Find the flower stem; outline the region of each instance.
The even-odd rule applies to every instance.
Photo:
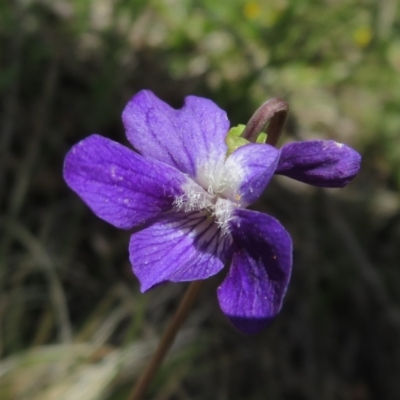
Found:
[[[288,103],[278,98],[272,98],[261,105],[256,111],[250,119],[246,127],[241,136],[251,142],[255,143],[258,136],[264,129],[266,129],[267,135],[266,143],[273,146],[277,144],[279,138],[286,120],[289,109]]]
[[[145,392],[152,379],[159,368],[164,358],[174,341],[175,337],[183,323],[186,319],[195,301],[199,294],[204,281],[194,281],[189,286],[173,318],[169,324],[163,336],[160,341],[156,350],[142,375],[141,375],[129,397],[128,400],[142,400]]]

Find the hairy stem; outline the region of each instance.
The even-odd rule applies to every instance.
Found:
[[[246,127],[241,136],[249,141],[254,143],[260,133],[266,129],[267,137],[266,143],[273,146],[277,144],[288,114],[289,108],[288,104],[284,101],[278,98],[273,98],[262,104],[256,111],[250,119]]]
[[[195,281],[191,283],[182,299],[177,311],[167,328],[159,343],[157,348],[145,370],[137,382],[128,399],[131,400],[142,400],[146,390],[155,374],[159,368],[163,360],[174,341],[177,333],[188,315],[199,293],[204,281]]]

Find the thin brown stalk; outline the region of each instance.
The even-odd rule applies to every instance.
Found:
[[[259,134],[266,129],[267,135],[266,143],[272,146],[277,144],[288,114],[289,108],[288,104],[284,101],[278,98],[272,98],[261,105],[256,111],[250,119],[241,136],[251,142],[255,142]]]
[[[157,348],[145,370],[137,382],[128,399],[131,400],[142,400],[146,390],[155,374],[159,368],[162,362],[175,339],[176,335],[183,323],[186,319],[200,291],[204,281],[195,281],[191,283],[182,299],[177,311],[167,328],[159,343]]]

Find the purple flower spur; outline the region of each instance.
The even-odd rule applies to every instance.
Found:
[[[289,143],[280,150],[265,143],[247,143],[230,152],[227,143],[229,124],[226,113],[210,100],[193,96],[187,97],[183,109],[173,109],[149,91],[140,91],[127,105],[122,116],[128,139],[136,151],[99,135],[92,135],[75,145],[66,156],[63,175],[67,183],[99,217],[118,228],[135,230],[130,239],[129,250],[131,264],[144,292],[161,283],[202,280],[220,272],[226,264],[229,269],[218,291],[218,299],[222,310],[239,330],[246,333],[256,333],[268,324],[280,311],[291,273],[292,257],[292,244],[290,236],[278,221],[271,216],[246,209],[258,199],[274,174],[281,174],[303,182],[323,187],[343,187],[358,173],[361,155],[345,145],[330,141],[319,140]]]

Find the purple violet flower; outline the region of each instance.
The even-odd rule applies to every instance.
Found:
[[[358,173],[361,155],[345,145],[330,141],[318,140],[286,144],[280,151],[268,144],[250,143],[238,148],[227,156],[226,138],[229,128],[229,122],[225,112],[208,99],[192,96],[187,97],[183,109],[174,110],[149,91],[140,91],[127,105],[122,116],[128,139],[137,152],[99,135],[92,135],[75,145],[65,158],[64,177],[68,185],[78,194],[97,216],[118,228],[135,230],[130,239],[129,250],[133,271],[140,281],[142,293],[165,281],[176,282],[200,280],[215,275],[227,265],[229,270],[218,290],[218,299],[222,310],[238,329],[246,333],[255,333],[265,327],[280,311],[291,273],[292,259],[292,243],[290,235],[274,217],[245,209],[257,200],[274,174],[280,174],[311,184],[323,187],[343,187]]]

